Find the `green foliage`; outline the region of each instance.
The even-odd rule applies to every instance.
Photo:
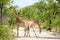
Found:
[[[4,12],[8,20],[10,26],[11,25],[13,26],[16,25],[16,20],[14,14],[14,12],[7,8],[6,9],[5,7]]]
[[[7,27],[9,26],[3,25],[0,23],[0,40],[10,40],[12,37],[12,32],[11,28]]]
[[[7,4],[11,2],[11,0],[0,0],[0,4],[4,4],[3,5]]]
[[[20,10],[20,16],[27,19],[35,18],[36,19],[45,27],[47,28],[45,29],[52,28],[50,29],[57,27],[57,26],[60,27],[60,21],[59,16],[60,18],[59,14],[60,16],[60,6],[58,2],[54,0],[39,0],[41,1],[34,4],[35,5],[25,7],[21,9]]]
[[[12,29],[9,25],[9,20],[12,19],[13,21],[13,13],[7,8],[6,4],[8,4],[12,1],[10,0],[0,0],[0,19],[1,19],[3,20],[0,20],[0,40],[11,40],[12,36],[13,38],[12,33]],[[3,18],[1,18],[1,17],[2,17]]]

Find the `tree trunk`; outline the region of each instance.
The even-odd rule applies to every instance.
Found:
[[[2,17],[3,9],[3,5],[2,3],[0,8],[1,8],[0,20],[2,23]]]
[[[2,7],[1,9],[1,22],[2,20]]]

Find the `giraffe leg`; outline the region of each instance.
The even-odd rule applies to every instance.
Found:
[[[31,37],[30,34],[29,32],[29,37]]]
[[[26,29],[24,29],[24,37],[26,37]]]
[[[17,25],[17,38],[19,35],[19,27]]]
[[[24,37],[28,37],[28,32],[25,27],[24,33]]]
[[[28,37],[28,30],[26,30],[26,37]]]
[[[30,37],[29,30],[27,30],[27,36]]]
[[[28,34],[30,38],[30,32],[29,34],[30,30],[30,25],[29,27]]]
[[[27,30],[27,34],[29,38],[30,36],[30,32],[29,34],[30,28],[28,25]]]
[[[33,26],[32,28],[34,33],[36,37],[37,37],[37,36],[34,29],[33,30]]]
[[[39,31],[40,34],[42,30],[41,31],[41,27],[39,23],[38,25]]]

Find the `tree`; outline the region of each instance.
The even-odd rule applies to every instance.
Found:
[[[0,0],[0,5],[1,13],[0,14],[1,18],[0,16],[1,20],[0,21],[2,21],[2,19],[3,9],[6,4],[10,3],[11,0]]]
[[[8,18],[7,16],[9,15],[5,16],[7,15],[4,14],[7,14],[9,11],[9,9],[5,6],[10,3],[11,0],[0,0],[0,13],[1,11],[0,16],[0,20],[1,18],[0,23],[0,40],[11,40],[12,34],[12,30],[10,26],[6,24],[8,24],[8,21],[6,20],[5,19]],[[3,22],[2,20],[2,16],[3,17],[4,17],[4,20]],[[8,11],[7,12],[7,10],[8,10]],[[10,12],[11,14],[11,11]],[[4,16],[3,16],[3,15],[4,15]],[[6,16],[6,17],[6,18],[5,17]]]
[[[60,20],[59,17],[60,14],[59,13],[60,13],[60,6],[59,6],[59,3],[56,1],[55,0],[40,0],[41,1],[34,4],[35,4],[21,9],[20,11],[21,13],[20,15],[28,19],[30,19],[30,18],[35,18],[38,19],[42,23],[42,25],[44,24],[44,26],[46,26],[47,29],[47,31],[48,29],[51,30],[52,28],[55,28],[55,25],[57,27],[59,24],[58,24],[60,21],[58,21],[58,18]],[[56,21],[57,20],[57,21]]]

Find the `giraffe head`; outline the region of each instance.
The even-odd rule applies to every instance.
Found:
[[[8,9],[15,10],[15,7],[12,6]]]
[[[11,9],[14,13],[14,15],[17,19],[18,15],[14,6],[12,6],[8,9]]]

